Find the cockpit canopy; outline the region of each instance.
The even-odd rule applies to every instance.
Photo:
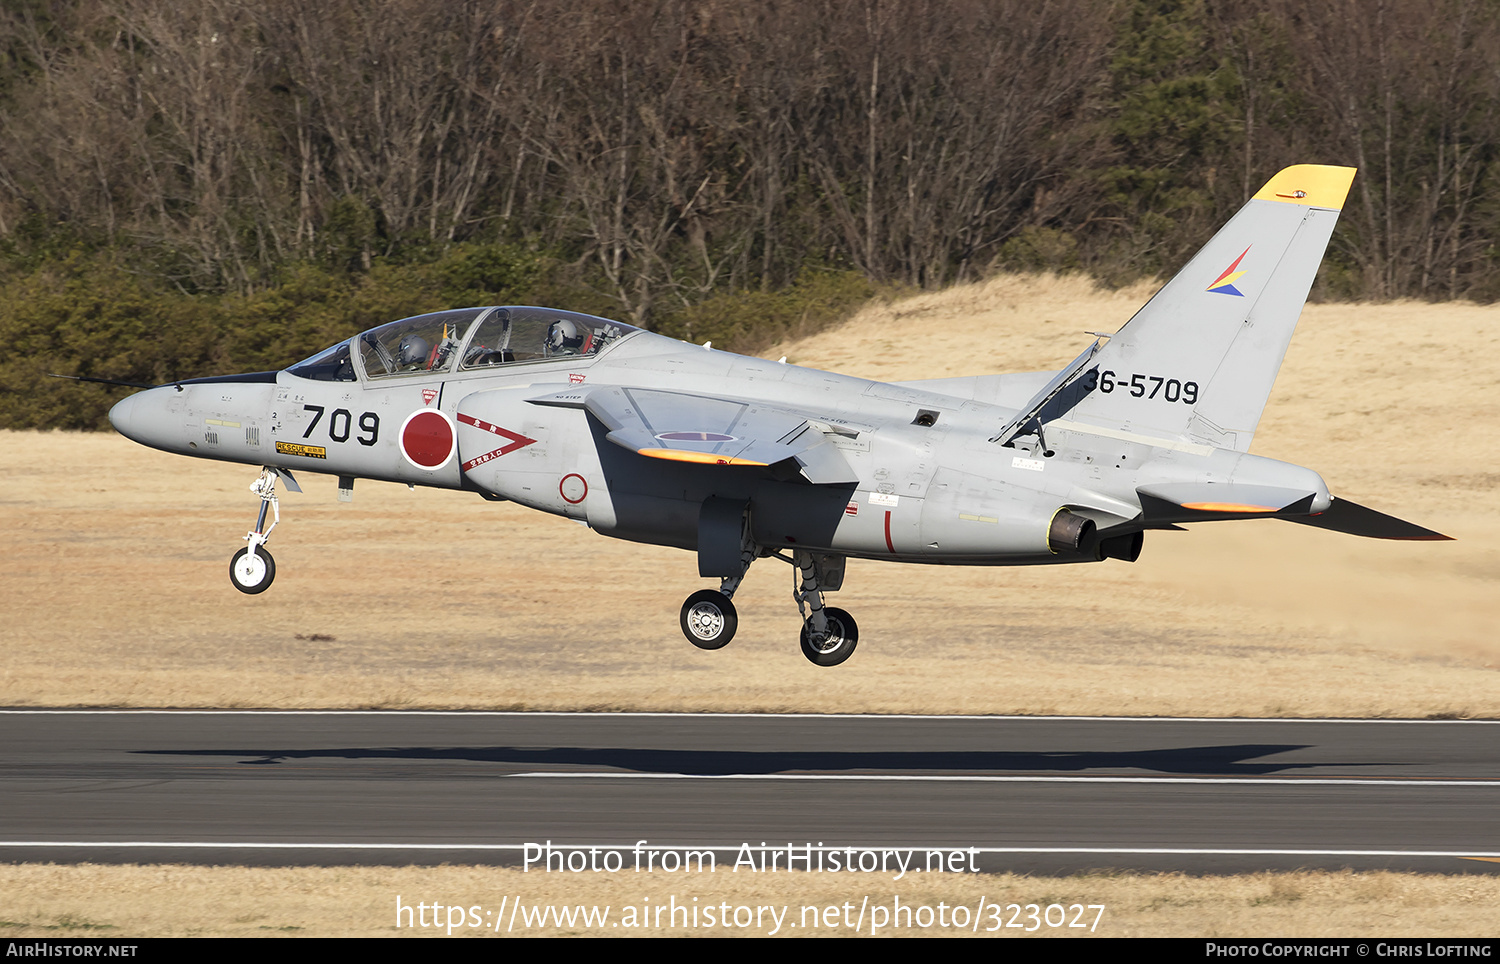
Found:
[[[295,376],[328,381],[355,381],[356,355],[367,379],[382,379],[393,376],[475,370],[566,357],[591,356],[638,329],[609,319],[562,310],[536,307],[498,307],[457,309],[412,317],[373,328],[348,341],[332,347],[288,369]]]

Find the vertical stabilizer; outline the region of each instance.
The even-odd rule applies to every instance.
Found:
[[[1354,176],[1354,168],[1299,164],[1277,173],[1094,357],[1089,371],[1042,414],[1043,421],[1059,418],[1143,435],[1199,442],[1240,451],[1247,450]]]

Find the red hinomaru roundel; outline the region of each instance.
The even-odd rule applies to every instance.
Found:
[[[455,450],[456,428],[448,414],[436,409],[420,409],[409,415],[403,424],[399,434],[400,449],[403,456],[413,466],[425,470],[435,470],[444,467],[453,456]]]

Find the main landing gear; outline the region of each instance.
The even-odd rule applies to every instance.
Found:
[[[731,601],[729,593],[713,590],[703,590],[693,594],[684,602],[680,615],[680,624],[685,636],[694,645],[703,650],[715,650],[723,647],[732,639],[737,628],[737,612]]]
[[[244,539],[250,544],[234,553],[230,563],[230,579],[235,588],[246,594],[258,594],[268,589],[275,577],[275,561],[265,546],[271,532],[279,522],[279,501],[274,489],[278,478],[284,479],[289,490],[300,491],[293,477],[287,471],[266,467],[250,488],[261,500],[255,528]],[[266,526],[268,510],[272,516],[270,528]]]
[[[835,589],[841,585],[844,559],[837,558],[836,569],[826,563],[819,565],[820,560],[811,553],[800,550],[793,553],[793,562],[796,567],[793,596],[804,619],[800,642],[803,655],[817,666],[835,666],[852,656],[858,640],[858,628],[850,614],[839,608],[824,608],[822,594],[824,588]]]
[[[804,656],[818,666],[833,666],[842,663],[854,653],[858,639],[858,628],[852,616],[842,609],[823,606],[823,592],[837,590],[843,581],[844,557],[794,550],[790,557],[780,552],[768,554],[794,565],[793,597],[803,618],[800,646]],[[731,599],[743,578],[743,570],[740,575],[723,577],[720,590],[701,590],[688,597],[681,609],[680,624],[686,639],[702,650],[720,649],[732,639],[737,628],[737,613]],[[746,570],[756,555],[751,551],[742,566]]]
[[[810,629],[811,620],[806,621],[801,632],[801,649],[805,657],[816,665],[833,666],[842,663],[852,655],[858,641],[858,629],[851,615],[842,609],[830,607],[824,611],[826,629],[821,641],[817,641]]]

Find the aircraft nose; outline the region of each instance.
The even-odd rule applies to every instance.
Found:
[[[138,403],[139,394],[133,394],[113,405],[108,414],[109,422],[117,432],[132,440],[139,441],[131,429],[135,409]]]
[[[169,414],[165,402],[166,395],[176,389],[169,387],[146,390],[127,397],[114,405],[109,412],[109,421],[116,431],[135,442],[157,448],[173,451],[180,447],[180,440],[171,437],[172,419]]]

